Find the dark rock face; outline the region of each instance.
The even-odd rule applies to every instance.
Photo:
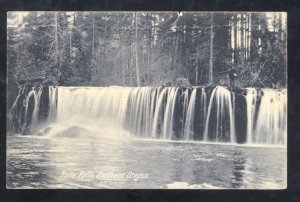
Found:
[[[20,86],[18,95],[11,108],[10,111],[8,109],[8,125],[9,131],[16,133],[20,133],[23,131],[23,127],[25,124],[25,127],[27,123],[23,123],[25,122],[25,108],[26,96],[27,96],[30,89],[25,87],[21,87]]]
[[[49,98],[48,87],[44,87],[40,86],[37,87],[32,85],[25,85],[19,87],[19,92],[17,97],[14,103],[9,111],[8,120],[9,132],[27,134],[29,134],[36,129],[31,125],[36,126],[36,123],[32,123],[34,119],[38,122],[44,122],[47,120],[49,108]]]
[[[184,89],[179,89],[179,93],[178,93],[176,98],[176,102],[175,106],[179,106],[174,109],[173,130],[173,139],[178,140],[180,139],[182,131],[182,129],[185,119],[184,121],[183,112],[183,96],[181,96]]]
[[[237,143],[245,143],[246,141],[246,137],[247,121],[247,111],[246,101],[244,95],[241,93],[235,93],[235,129],[236,133]]]

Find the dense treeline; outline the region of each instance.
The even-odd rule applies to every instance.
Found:
[[[274,87],[286,87],[286,34],[286,13],[229,13],[189,12],[185,13],[165,12],[30,12],[26,13],[8,12],[8,76],[10,85],[28,83],[41,83],[47,85],[80,85],[103,86],[115,85],[134,86],[157,85],[197,85],[220,84],[226,83],[227,74],[229,69],[234,66],[239,74],[237,83],[239,86]]]

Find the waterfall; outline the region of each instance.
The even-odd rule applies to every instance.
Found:
[[[268,89],[262,89],[263,94],[261,98],[261,102],[258,111],[258,116],[256,121],[256,125],[254,141],[256,143],[279,144],[286,144],[287,140],[287,95],[286,90],[281,91],[275,91]]]
[[[49,122],[53,122],[55,120],[57,107],[57,87],[54,87],[50,86],[49,89],[49,107],[48,120]]]
[[[125,116],[128,98],[130,92],[129,88],[115,87],[104,88],[90,87],[79,88],[77,87],[58,87],[57,94],[57,115],[56,120],[61,122],[68,121],[72,121],[77,122],[94,120],[103,121],[103,118],[107,119],[112,120],[118,125],[122,125]]]
[[[168,89],[166,88],[165,88],[159,93],[158,98],[156,104],[154,116],[153,122],[152,133],[152,137],[158,137],[159,132],[158,129],[159,123],[160,123],[162,118],[161,115],[163,108],[163,102],[166,95]]]
[[[185,131],[185,127],[183,126],[185,126],[186,118],[186,113],[188,109],[189,97],[189,89],[187,89],[182,93],[183,99],[182,115],[182,125],[181,136],[184,140],[185,134],[184,136]]]
[[[194,135],[194,123],[193,125],[194,119],[195,106],[196,100],[196,94],[197,90],[198,89],[194,88],[191,95],[189,104],[188,105],[187,113],[186,118],[184,130],[184,140],[187,140],[194,139],[190,137]]]
[[[39,116],[40,100],[42,92],[42,88],[37,88],[33,87],[31,91],[27,94],[25,101],[25,116],[23,128],[24,128],[25,131],[28,125],[29,126],[29,130],[32,130],[36,128],[38,124],[39,120]],[[34,103],[33,110],[31,116],[31,123],[29,122],[28,117],[29,116],[28,111],[30,102],[30,98],[33,98]]]
[[[135,134],[139,136],[145,137],[149,137],[151,133],[152,122],[153,116],[154,98],[155,92],[152,88],[148,87],[144,87],[146,88],[140,88],[134,89],[130,92],[129,96],[130,102],[129,100],[130,105],[128,107],[128,111],[131,115],[129,118],[129,123],[131,131]],[[127,117],[125,113],[123,119]],[[125,105],[123,111],[125,111],[126,106]]]
[[[50,86],[43,94],[43,88],[21,88],[9,114],[9,121],[12,125],[9,129],[17,131],[19,127],[25,133],[32,132],[42,124],[46,126],[50,124],[55,125],[71,126],[83,125],[94,128],[105,128],[121,135],[125,132],[135,137],[144,138],[151,138],[171,140],[191,140],[238,143],[286,145],[287,131],[287,90],[263,89],[259,90],[252,88],[230,90],[224,86],[183,88],[175,87],[122,87],[118,86],[104,87],[64,87],[60,86],[54,87]],[[45,112],[47,117],[44,123],[39,119]],[[238,120],[234,120],[237,113]],[[47,103],[41,100],[48,99]]]
[[[206,119],[204,133],[204,141],[229,141],[232,143],[236,142],[235,132],[234,119],[234,110],[233,108],[231,92],[227,89],[218,85],[212,92],[209,103],[207,116]]]
[[[202,120],[202,124],[204,127],[206,118],[207,110],[207,95],[205,91],[205,89],[203,86],[201,89],[201,104],[200,102],[201,106],[202,114],[201,113],[202,118],[203,122]]]
[[[257,98],[257,93],[256,89],[252,88],[247,88],[246,102],[247,110],[247,143],[250,144],[252,143],[253,139],[255,115],[256,106]]]
[[[163,139],[171,139],[173,134],[173,126],[174,108],[175,106],[178,89],[179,88],[168,88],[168,96],[167,103],[165,109],[164,119],[163,124]]]

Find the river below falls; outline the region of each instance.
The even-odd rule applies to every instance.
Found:
[[[286,187],[287,163],[287,156],[286,147],[243,146],[235,145],[185,142],[150,140],[146,140],[130,138],[105,138],[69,137],[25,136],[16,135],[7,137],[7,188],[42,188],[59,189],[88,188],[94,189],[105,188],[121,189],[125,188],[143,188],[154,189],[175,188],[216,189],[220,188],[239,189],[280,189]]]

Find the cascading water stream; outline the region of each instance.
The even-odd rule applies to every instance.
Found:
[[[174,109],[177,95],[178,89],[179,88],[169,88],[168,91],[168,96],[167,103],[165,109],[164,119],[163,124],[163,139],[171,139],[171,138],[173,134],[173,125]]]
[[[131,131],[135,131],[133,133],[139,136],[148,137],[150,136],[153,119],[153,110],[154,106],[155,90],[149,87],[145,88],[139,88],[132,90],[129,94],[129,103],[127,111],[132,115],[129,117],[129,123]],[[126,114],[124,114],[124,118],[126,118]],[[125,109],[128,106],[124,106]],[[127,110],[123,110],[124,113]]]
[[[57,87],[54,87],[50,86],[49,89],[49,109],[48,118],[48,122],[52,122],[54,121],[56,117],[57,103]]]
[[[233,108],[231,92],[227,89],[218,85],[213,91],[209,102],[208,111],[205,124],[204,135],[204,141],[222,141],[226,140],[232,143],[236,142],[235,130],[234,119],[234,108]],[[213,125],[215,127],[209,127]]]
[[[158,137],[159,132],[158,131],[158,126],[161,121],[160,118],[161,118],[161,114],[163,109],[163,102],[166,95],[168,89],[166,88],[165,88],[158,94],[158,98],[156,104],[154,116],[153,122],[152,133],[152,137]]]
[[[24,124],[25,122],[24,129],[28,125],[30,126],[30,130],[36,128],[38,124],[39,119],[38,114],[39,116],[40,101],[42,90],[42,88],[36,88],[34,87],[28,94],[25,100],[25,119]],[[29,103],[31,97],[32,97],[34,101],[34,105],[32,115],[31,122],[32,123],[28,124],[28,113]]]
[[[183,140],[185,137],[184,132],[185,134],[185,130],[183,129],[185,129],[184,125],[185,127],[186,117],[186,113],[188,109],[189,97],[189,89],[187,89],[182,93],[183,95],[182,94],[183,98],[183,102],[182,115],[183,113],[182,122],[183,126],[182,124],[181,136]]]
[[[256,89],[252,88],[247,88],[246,102],[247,108],[247,143],[250,144],[253,142],[253,136],[254,130],[253,132],[254,127],[255,117],[255,113],[257,98],[257,93]]]
[[[184,140],[188,140],[193,139],[194,131],[194,123],[193,125],[194,119],[195,106],[196,100],[196,94],[197,90],[198,89],[194,88],[191,95],[189,104],[188,105],[187,113],[186,118],[184,130]]]
[[[203,120],[202,124],[204,127],[207,113],[207,95],[203,86],[201,89],[201,101],[200,105],[201,103],[202,115],[202,120]]]

